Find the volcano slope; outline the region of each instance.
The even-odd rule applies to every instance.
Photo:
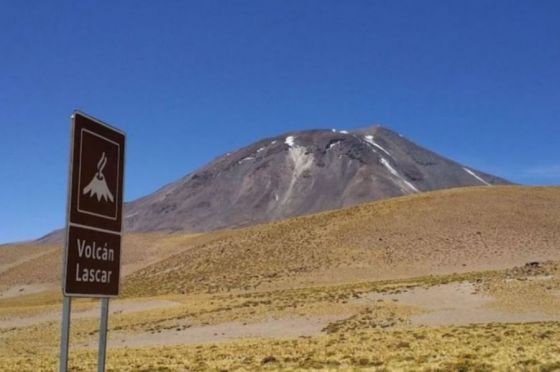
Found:
[[[135,234],[126,237],[124,295],[111,303],[108,367],[114,370],[351,369],[426,370],[553,370],[560,367],[560,233],[560,188],[504,187],[456,189],[408,196],[242,229],[195,235]],[[26,247],[0,247],[2,297],[0,301],[0,370],[51,370],[56,368],[61,300],[57,292],[27,293],[29,286],[58,282],[60,247]],[[95,368],[95,351],[98,323],[96,301],[75,301],[71,367],[77,371]],[[54,270],[41,269],[48,263]]]
[[[455,162],[425,148],[384,127],[374,126],[365,129],[352,131],[316,130],[287,133],[283,135],[262,140],[228,154],[224,154],[200,169],[170,184],[151,194],[127,204],[125,218],[125,230],[133,232],[164,231],[200,232],[249,226],[328,210],[332,210],[381,199],[449,188],[488,185],[508,185],[508,181]]]

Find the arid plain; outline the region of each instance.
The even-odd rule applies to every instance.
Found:
[[[397,198],[241,229],[189,235],[156,233],[126,234],[123,246],[123,277],[121,298],[111,301],[108,370],[123,371],[358,369],[385,370],[503,370],[552,371],[560,368],[560,188],[502,186],[452,189]],[[60,285],[62,246],[22,244],[0,247],[0,369],[4,371],[56,370],[59,347],[61,302]],[[75,371],[95,369],[99,310],[98,300],[76,300],[73,307],[70,368]]]

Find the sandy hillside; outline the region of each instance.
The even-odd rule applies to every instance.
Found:
[[[560,369],[560,236],[560,188],[495,187],[450,190],[395,199],[243,229],[196,235],[128,234],[124,241],[124,294],[111,302],[108,342],[108,369],[121,371],[292,370],[311,369],[433,371],[500,371],[521,370],[550,371]],[[60,275],[61,249],[56,246],[22,245],[0,247],[0,371],[49,371],[57,369],[61,314]],[[91,299],[73,300],[70,366],[74,370],[95,370],[99,320],[99,301]]]
[[[336,211],[323,213],[242,229],[195,235],[127,234],[123,246],[123,271],[127,279],[124,293],[131,295],[241,289],[265,289],[409,277],[505,268],[530,262],[560,258],[560,188],[508,187],[454,189],[385,200]],[[0,247],[0,286],[6,291],[21,285],[58,284],[60,280],[61,246],[19,245]]]
[[[0,291],[6,292],[23,289],[21,294],[27,293],[38,285],[60,286],[62,255],[62,245],[30,244],[7,245],[0,247]],[[172,236],[165,234],[148,233],[144,234],[128,234],[124,236],[122,258],[123,262],[122,271],[125,276],[141,268],[159,261],[193,246],[219,238],[221,233],[210,235],[201,235],[193,234],[177,236]]]
[[[501,269],[530,262],[560,258],[560,188],[496,187],[480,187],[449,190],[391,199],[341,210],[313,215],[232,231],[217,239],[194,245],[185,239],[185,251],[134,273],[129,277],[127,293],[181,293],[197,290],[265,289],[411,277],[446,273]],[[180,238],[175,237],[177,244],[183,244]]]

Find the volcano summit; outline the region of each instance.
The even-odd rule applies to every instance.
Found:
[[[243,226],[277,220],[289,217],[338,208],[379,199],[441,189],[468,186],[487,186],[510,183],[505,180],[454,162],[419,146],[396,133],[381,126],[376,126],[354,131],[316,130],[289,133],[277,137],[264,139],[237,151],[221,156],[199,170],[150,194],[127,205],[125,227],[129,231],[154,231],[159,230],[196,232]]]

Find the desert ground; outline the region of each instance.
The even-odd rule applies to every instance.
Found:
[[[456,189],[407,196],[241,229],[198,234],[168,233],[127,234],[124,239],[122,294],[110,304],[107,369],[111,371],[268,370],[302,370],[495,371],[560,371],[560,188],[505,186]],[[60,282],[62,246],[27,243],[0,246],[0,371],[53,371],[58,363],[61,310]],[[72,371],[95,370],[99,320],[99,300],[78,299],[73,302],[70,362]]]

